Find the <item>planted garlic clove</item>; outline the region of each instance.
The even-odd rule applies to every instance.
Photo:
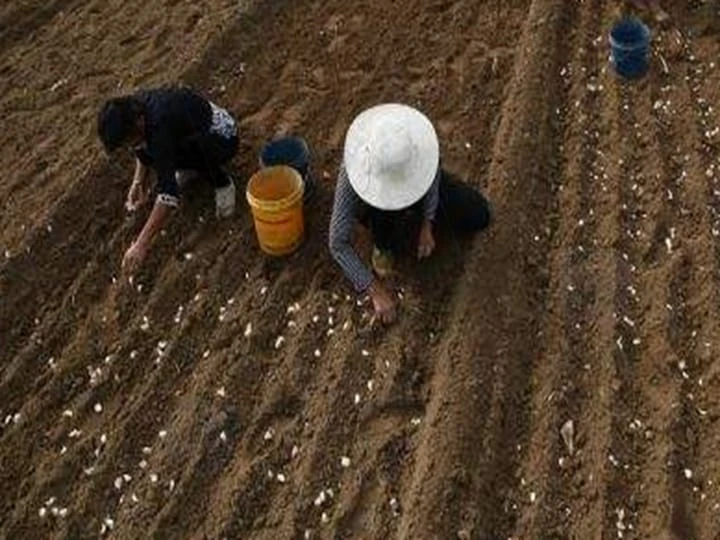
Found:
[[[572,456],[574,453],[574,424],[572,420],[567,420],[563,425],[560,431],[563,441],[565,444],[569,454]]]

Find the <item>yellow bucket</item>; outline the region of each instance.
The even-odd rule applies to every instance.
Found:
[[[260,247],[265,253],[275,256],[287,255],[295,250],[301,244],[304,234],[303,200],[304,184],[301,175],[294,169],[283,164],[262,169],[253,175],[247,184],[246,195],[254,220],[255,230]]]

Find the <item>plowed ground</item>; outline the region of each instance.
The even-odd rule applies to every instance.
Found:
[[[627,85],[608,66],[607,33],[619,11],[601,0],[443,0],[163,1],[24,0],[0,7],[0,157],[4,172],[0,184],[0,537],[7,538],[526,538],[714,538],[720,535],[720,392],[720,185],[720,45],[717,34],[691,35],[685,31],[686,9],[674,7],[672,25],[654,29],[652,69],[646,78]],[[127,217],[122,207],[133,163],[105,158],[94,135],[94,113],[108,94],[178,80],[193,85],[241,118],[243,144],[235,166],[243,182],[255,171],[260,145],[275,133],[301,133],[311,145],[319,190],[305,210],[309,235],[301,250],[286,260],[269,260],[259,251],[247,205],[229,223],[215,221],[210,189],[195,187],[132,285],[119,279],[119,261],[146,215]],[[368,302],[353,295],[327,253],[327,229],[335,176],[346,128],[357,111],[389,99],[411,103],[425,111],[438,128],[445,165],[489,195],[497,215],[491,228],[470,242],[446,236],[430,262],[404,266],[400,320],[386,330],[371,325]],[[574,433],[571,453],[559,431],[571,419]]]

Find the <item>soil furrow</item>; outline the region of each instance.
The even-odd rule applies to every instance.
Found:
[[[110,383],[111,389],[98,386],[94,398],[103,401],[107,392],[135,396],[135,404],[130,405],[127,419],[116,422],[116,427],[135,434],[146,433],[158,419],[147,415],[149,403],[151,410],[163,409],[164,399],[173,396],[172,387],[183,387],[178,375],[189,375],[187,367],[201,358],[202,350],[192,351],[193,343],[208,343],[208,339],[201,337],[214,329],[205,326],[204,320],[217,318],[217,313],[204,313],[203,302],[192,307],[195,279],[192,275],[180,276],[169,271],[170,279],[164,279],[167,290],[175,292],[149,296],[148,304],[139,306],[139,313],[126,322],[136,329],[133,333],[126,328],[125,343],[120,344],[118,349],[104,349],[112,343],[102,344],[101,335],[106,329],[101,317],[103,306],[97,306],[95,313],[89,314],[87,320],[64,351],[56,357],[57,366],[62,368],[39,394],[39,398],[46,393],[48,401],[36,401],[37,409],[48,413],[41,417],[34,417],[32,411],[27,411],[31,424],[45,426],[39,433],[43,433],[59,421],[63,406],[75,411],[92,405],[87,388],[74,383],[69,387],[68,382],[86,380],[85,367],[99,364],[106,372],[113,371],[122,378]],[[153,331],[167,342],[162,352],[170,357],[168,364],[148,378],[143,378],[144,374],[133,370],[140,362],[151,363],[158,353],[151,347],[137,347],[137,341],[144,342],[143,333],[139,329],[143,321],[139,315],[144,312],[150,318]],[[182,326],[172,323],[176,311],[164,311],[178,305],[188,306]],[[109,353],[122,357],[126,361],[110,367],[103,366],[101,359]],[[82,347],[89,334],[95,337],[98,348],[87,350]],[[14,457],[18,467],[6,470],[20,472],[24,469],[20,464],[26,458],[27,452]],[[229,264],[225,261],[218,262],[221,274],[228,272],[226,267],[237,268],[238,259]],[[111,404],[105,403],[105,413],[113,415]],[[137,356],[127,360],[130,351],[137,348]],[[71,462],[75,466],[78,477],[81,470],[80,464]],[[48,456],[48,462],[57,462],[56,456]],[[222,280],[216,280],[218,290],[223,286]],[[241,256],[247,259],[248,255],[239,250]],[[98,500],[95,494],[87,500]],[[73,364],[66,363],[65,358],[70,358]],[[116,456],[119,463],[126,460]],[[87,426],[78,425],[84,432]],[[60,447],[61,438],[55,443]],[[57,451],[53,444],[53,454]],[[112,482],[111,477],[106,485]],[[80,502],[86,499],[79,497]]]
[[[682,93],[676,101],[678,108],[695,111],[694,115],[684,115],[678,119],[678,132],[685,134],[677,148],[684,156],[680,183],[682,204],[675,243],[679,243],[680,252],[676,257],[668,300],[671,307],[668,336],[675,352],[676,365],[670,366],[673,376],[681,382],[679,398],[674,404],[674,416],[672,429],[673,451],[668,457],[673,484],[671,515],[671,528],[678,537],[711,537],[715,519],[702,520],[702,513],[714,513],[707,493],[713,491],[711,478],[717,470],[712,459],[704,461],[700,449],[703,442],[713,438],[707,417],[709,404],[703,375],[711,364],[712,339],[718,335],[717,321],[708,316],[717,295],[717,240],[714,236],[712,219],[717,207],[714,191],[717,174],[713,160],[717,154],[713,148],[710,123],[718,119],[703,95],[701,80],[705,79],[704,68],[693,55],[689,40],[683,40],[686,69]],[[714,252],[708,249],[709,244],[714,246]],[[708,180],[704,183],[698,180],[704,177]]]
[[[571,488],[558,510],[568,522],[565,533],[574,539],[600,535],[607,527],[606,509],[608,494],[605,490],[609,475],[606,466],[613,436],[612,391],[617,376],[616,367],[610,360],[616,348],[614,302],[620,286],[616,269],[617,247],[621,233],[618,229],[620,193],[615,184],[621,181],[616,153],[617,145],[613,138],[619,123],[618,108],[619,90],[607,63],[602,32],[607,9],[595,15],[591,47],[593,69],[587,70],[587,91],[598,94],[594,101],[594,123],[588,126],[587,141],[593,150],[593,160],[581,174],[586,178],[583,183],[588,191],[588,202],[578,224],[582,250],[578,249],[574,257],[584,261],[583,272],[567,292],[569,300],[584,307],[585,315],[579,327],[571,323],[569,328],[570,340],[583,351],[568,368],[581,401],[575,404],[576,411],[564,414],[563,421],[573,420],[573,439],[576,455],[569,458],[562,436],[556,427],[557,446],[562,448],[562,454],[556,458],[570,464],[570,475],[567,481]],[[586,343],[584,349],[579,347],[582,342]]]
[[[668,379],[664,362],[658,362],[658,351],[669,351],[671,347],[666,330],[669,315],[667,296],[672,276],[672,259],[667,250],[666,239],[675,234],[675,226],[682,213],[677,183],[681,177],[674,131],[658,105],[664,99],[672,99],[667,93],[670,81],[661,71],[650,74],[647,83],[634,88],[637,123],[634,127],[638,149],[642,152],[638,175],[639,223],[634,233],[641,255],[637,300],[643,314],[641,342],[636,363],[637,372],[646,376],[638,378],[638,391],[642,397],[642,408],[630,422],[628,431],[644,448],[644,461],[640,468],[637,488],[643,499],[637,510],[637,521],[633,523],[636,530],[652,536],[663,537],[669,532],[669,503],[672,479],[667,470],[667,461],[670,443],[665,436],[671,425],[673,402],[681,388]]]
[[[550,278],[548,314],[542,332],[544,340],[543,352],[538,363],[533,411],[543,411],[533,425],[533,436],[528,443],[529,448],[545,447],[545,451],[528,454],[534,459],[522,467],[522,478],[533,498],[515,533],[518,538],[543,534],[563,534],[577,498],[572,495],[570,460],[560,434],[561,426],[569,419],[574,419],[575,427],[588,392],[583,383],[583,365],[589,365],[578,332],[588,333],[587,309],[592,302],[594,286],[585,266],[591,249],[595,224],[593,205],[594,178],[597,172],[598,114],[596,88],[588,85],[598,85],[593,44],[597,31],[598,5],[582,7],[578,13],[568,12],[564,16],[580,20],[572,40],[577,45],[567,48],[573,55],[562,65],[558,76],[567,81],[562,109],[557,110],[560,123],[559,144],[563,154],[556,174],[559,179],[558,209],[559,223],[548,269]]]
[[[480,274],[467,273],[462,280],[453,304],[453,327],[440,349],[450,360],[437,367],[430,389],[433,398],[428,407],[426,427],[420,437],[415,475],[412,481],[407,504],[417,509],[413,517],[404,516],[399,530],[402,537],[423,534],[434,536],[448,534],[448,523],[457,523],[459,529],[449,532],[476,537],[503,535],[513,529],[513,512],[506,503],[508,481],[514,473],[518,445],[524,442],[527,418],[523,413],[529,387],[530,362],[534,363],[534,353],[508,338],[520,331],[527,336],[537,336],[537,329],[529,314],[542,309],[544,284],[542,279],[521,283],[514,280],[522,268],[543,267],[548,238],[533,245],[532,235],[542,228],[553,198],[545,181],[554,157],[550,144],[553,112],[537,109],[527,100],[529,83],[544,88],[543,102],[560,105],[556,74],[560,68],[555,56],[541,60],[532,55],[518,58],[515,74],[526,74],[512,80],[495,144],[490,172],[490,190],[495,201],[497,221],[481,249],[475,248],[466,266],[484,269]],[[560,5],[541,6],[533,2],[520,44],[520,50],[537,51],[536,41],[546,39],[554,45],[554,32],[563,27]],[[532,205],[509,231],[506,220],[516,205]],[[496,281],[499,264],[516,268]],[[506,158],[519,155],[528,167],[515,168],[518,162]],[[469,348],[477,353],[469,358],[457,352]],[[536,135],[531,140],[523,136],[531,126]],[[451,436],[442,426],[449,424],[457,427]],[[524,187],[519,192],[513,191],[520,178]],[[479,417],[467,414],[468,410],[485,412]],[[481,307],[472,301],[472,297],[483,299]],[[467,327],[469,318],[480,324]],[[444,455],[440,463],[432,456]],[[433,454],[428,453],[429,444],[434,448]],[[499,513],[497,508],[505,508],[507,513]]]
[[[598,95],[594,102],[595,122],[589,127],[588,142],[594,150],[594,160],[585,174],[589,201],[579,226],[584,235],[576,257],[585,259],[584,272],[574,284],[575,289],[567,294],[586,307],[585,320],[570,326],[571,341],[587,344],[579,350],[574,366],[570,367],[584,393],[584,399],[575,414],[569,412],[565,417],[573,420],[574,442],[578,456],[564,459],[577,462],[572,472],[571,489],[566,498],[569,537],[580,538],[599,535],[609,527],[606,511],[611,495],[605,490],[610,476],[607,466],[615,431],[612,403],[618,372],[611,360],[617,349],[615,307],[618,297],[630,296],[632,291],[620,278],[616,267],[621,257],[618,249],[624,231],[618,229],[622,195],[618,185],[626,181],[620,170],[616,134],[621,122],[618,112],[620,97],[619,83],[607,61],[605,28],[612,6],[598,7],[594,24],[591,68],[587,68],[587,90]]]
[[[615,181],[618,194],[618,238],[615,247],[614,258],[616,262],[616,285],[614,303],[614,339],[616,346],[612,355],[616,377],[612,384],[613,396],[612,438],[606,465],[608,479],[606,487],[605,524],[606,534],[632,535],[637,526],[638,514],[646,504],[646,495],[640,480],[648,458],[646,441],[637,432],[638,421],[646,415],[646,396],[639,368],[646,350],[646,344],[642,336],[649,331],[643,300],[644,295],[641,239],[646,210],[643,205],[642,195],[648,187],[648,172],[645,168],[644,137],[638,115],[646,96],[642,86],[620,85],[613,136],[617,138],[618,149],[609,158],[618,162],[611,177]]]
[[[72,9],[74,5],[80,2],[76,0],[58,0],[42,1],[33,4],[12,6],[10,10],[3,13],[0,19],[0,50],[7,51],[20,41],[33,37],[33,33],[39,28],[51,21],[53,17],[64,10]],[[0,56],[1,61],[4,56]]]

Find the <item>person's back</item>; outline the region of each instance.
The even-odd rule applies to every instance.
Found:
[[[190,89],[181,87],[163,87],[138,91],[134,95],[143,106],[146,125],[146,129],[166,129],[172,132],[178,140],[209,131],[212,120],[212,107],[207,100]]]
[[[201,176],[208,180],[215,189],[216,212],[218,217],[230,217],[235,211],[235,185],[224,167],[238,151],[238,134],[237,123],[230,113],[188,88],[178,87],[162,87],[138,91],[129,95],[112,98],[104,103],[98,115],[98,134],[107,152],[112,153],[120,147],[127,147],[135,153],[136,167],[133,182],[127,197],[126,206],[129,211],[134,211],[148,200],[150,190],[148,170],[153,169],[157,176],[155,205],[143,229],[123,259],[123,268],[133,272],[145,257],[152,240],[169,218],[171,210],[179,207],[182,189],[191,178]]]

